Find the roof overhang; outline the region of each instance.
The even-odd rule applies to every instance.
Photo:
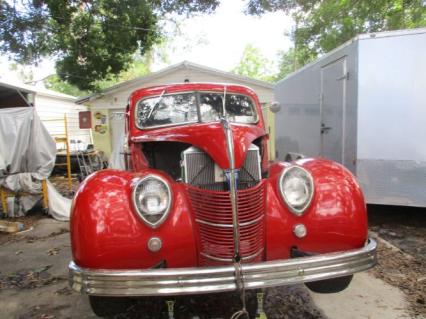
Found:
[[[229,79],[229,81],[238,84],[243,83],[248,86],[252,85],[259,86],[269,89],[274,89],[274,84],[259,80],[258,80],[228,72],[223,71],[186,61],[173,65],[153,73],[114,85],[98,93],[77,99],[76,103],[81,104],[89,101],[98,99],[102,97],[113,93],[121,89],[138,85],[143,87],[143,85],[152,81],[160,77],[162,77],[181,69],[195,70],[203,73],[217,75]]]

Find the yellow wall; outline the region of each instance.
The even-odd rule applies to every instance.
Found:
[[[269,133],[269,146],[268,144],[269,150],[269,159],[274,161],[276,152],[275,151],[275,114],[268,109],[267,114],[268,118],[267,122]]]
[[[268,134],[269,134],[268,153],[269,160],[274,160],[275,158],[275,114],[270,111],[269,106],[269,104],[264,104],[263,107],[264,107],[268,106],[268,108],[264,108],[263,110],[263,114],[265,123],[265,127]]]
[[[104,152],[107,157],[109,157],[111,153],[111,132],[109,114],[109,109],[96,109],[91,111],[92,119],[92,124],[93,140],[95,148],[96,149]]]

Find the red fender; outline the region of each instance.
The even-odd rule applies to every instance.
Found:
[[[289,257],[290,248],[296,247],[305,252],[318,253],[324,253],[359,248],[365,244],[368,231],[366,208],[362,192],[353,175],[345,168],[339,164],[328,160],[320,159],[302,159],[293,163],[304,168],[312,174],[314,185],[314,195],[311,203],[304,215],[300,217],[290,212],[281,196],[278,185],[280,175],[284,168],[290,166],[290,163],[275,163],[270,166],[270,176],[267,189],[267,210],[266,223],[267,260],[271,260]],[[301,239],[295,236],[293,232],[294,226],[300,223],[307,227],[307,236]]]
[[[108,269],[116,269],[149,268],[164,260],[167,260],[167,267],[189,267],[197,264],[197,253],[188,201],[183,190],[183,185],[174,182],[165,174],[155,170],[149,169],[136,173],[109,169],[96,172],[87,178],[81,185],[76,195],[73,203],[71,221],[71,241],[74,261],[81,267]],[[152,229],[141,221],[133,207],[131,197],[133,184],[140,177],[152,173],[159,175],[168,181],[172,192],[172,201],[170,213],[165,222],[156,229]],[[153,236],[161,238],[164,246],[158,253],[152,253],[147,248],[147,242]]]

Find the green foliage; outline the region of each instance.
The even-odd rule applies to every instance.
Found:
[[[327,0],[320,1],[308,0],[250,0],[247,9],[249,14],[262,14],[269,11],[284,10],[293,14],[297,25],[293,35],[297,57],[297,65],[301,66],[314,59],[319,55],[328,52],[359,34],[364,33],[385,31],[408,28],[426,27],[426,2],[422,0]]]
[[[241,59],[239,63],[231,72],[240,75],[259,80],[271,82],[275,79],[271,71],[271,63],[268,59],[264,57],[259,49],[249,44],[245,48]]]
[[[129,69],[132,65],[133,54],[137,52],[142,55],[148,51],[163,38],[158,23],[169,11],[188,15],[195,12],[210,12],[216,8],[219,0],[170,0],[166,1],[128,0],[98,0],[94,1],[72,0],[67,1],[47,0],[36,0],[28,1],[22,0],[13,2],[0,1],[0,52],[5,53],[12,57],[16,62],[24,64],[36,63],[46,56],[55,56],[57,73],[62,81],[66,81],[82,90],[98,90],[102,81],[109,81],[122,71]]]
[[[275,77],[276,82],[277,81],[284,78],[288,75],[296,70],[297,66],[295,62],[295,52],[294,48],[292,48],[287,51],[283,51],[279,52],[278,56],[279,60],[279,68],[278,72]]]
[[[13,72],[17,75],[18,79],[24,83],[28,83],[34,80],[34,72],[32,68],[32,67],[25,66],[15,63],[10,63],[9,61],[8,66],[6,69]]]
[[[99,90],[105,89],[121,82],[127,81],[150,73],[150,54],[146,54],[144,57],[136,56],[133,61],[129,66],[127,70],[122,70],[119,74],[108,79],[97,81],[94,83]],[[90,94],[93,92],[86,90],[80,90],[78,87],[60,79],[60,77],[56,75],[52,75],[45,79],[44,83],[46,87],[52,90],[58,91],[58,92],[75,96],[85,96]]]
[[[58,75],[55,74],[48,77],[43,81],[46,88],[50,89],[51,90],[70,95],[78,97],[86,96],[90,94],[89,91],[79,90],[76,86],[69,83],[60,79]]]

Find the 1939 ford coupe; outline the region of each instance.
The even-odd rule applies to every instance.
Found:
[[[71,288],[89,295],[92,308],[97,315],[104,316],[112,304],[120,305],[125,297],[181,295],[240,290],[303,283],[315,292],[339,292],[347,287],[354,273],[373,267],[376,262],[376,243],[367,237],[366,207],[361,190],[351,173],[339,164],[323,159],[301,159],[291,162],[269,162],[267,147],[268,135],[265,130],[261,107],[257,97],[251,89],[238,85],[187,83],[139,89],[131,94],[126,111],[126,133],[125,170],[106,169],[92,174],[81,185],[73,201],[71,221],[71,233],[73,260],[69,266]]]

